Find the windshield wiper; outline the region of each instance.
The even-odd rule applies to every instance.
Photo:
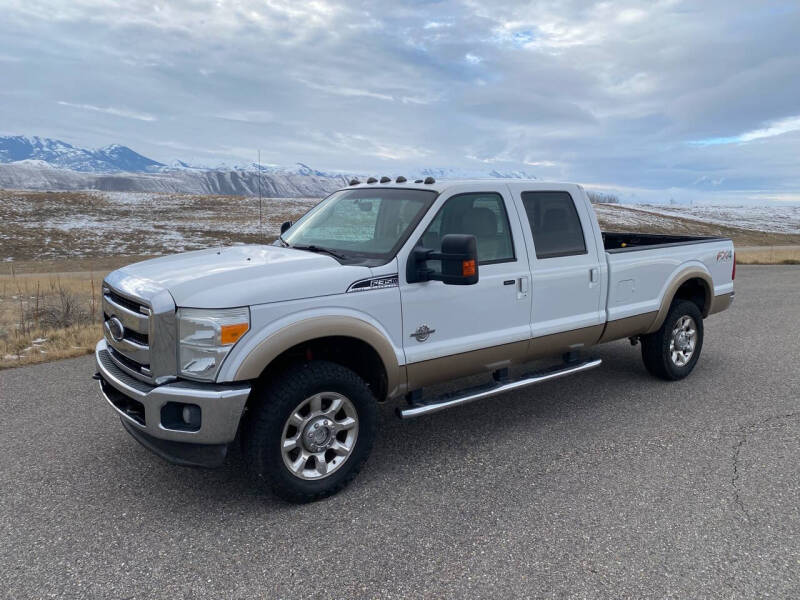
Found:
[[[313,245],[295,245],[290,247],[301,250],[305,250],[317,253],[324,253],[339,259],[342,260],[347,260],[347,257],[330,249],[312,244]]]

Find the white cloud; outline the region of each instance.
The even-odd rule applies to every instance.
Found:
[[[800,116],[795,116],[775,121],[764,128],[759,129],[743,133],[739,137],[742,142],[751,141],[781,135],[790,132],[800,130]]]
[[[365,97],[388,101],[393,101],[394,97],[391,95],[353,87],[324,84],[306,80],[300,79],[297,80],[312,89],[335,95],[355,97]]]
[[[423,147],[397,144],[392,142],[387,142],[364,135],[337,132],[323,136],[328,143],[332,142],[344,150],[362,153],[366,152],[382,159],[397,160],[405,160],[420,159],[428,156],[432,153]]]
[[[85,110],[94,111],[121,117],[143,121],[157,121],[156,117],[150,114],[137,112],[122,108],[110,107],[103,107],[87,104],[72,103],[64,101],[57,101],[59,105]]]
[[[800,116],[795,116],[774,121],[762,128],[748,131],[738,135],[725,137],[714,137],[691,141],[690,144],[700,146],[708,146],[744,143],[757,140],[779,136],[789,132],[800,131]]]
[[[201,38],[205,36],[222,37],[253,27],[269,28],[290,26],[294,34],[302,36],[311,30],[327,27],[348,11],[340,5],[324,0],[313,0],[302,2],[291,0],[218,0],[177,1],[156,3],[147,0],[131,0],[127,2],[100,0],[43,0],[35,3],[24,0],[8,0],[3,10],[12,16],[17,13],[28,19],[35,19],[54,22],[79,22],[88,20],[99,23],[107,23],[117,27],[129,25],[176,31]]]
[[[232,110],[230,111],[225,111],[214,115],[216,118],[247,123],[269,123],[275,121],[276,119],[275,115],[269,111],[257,110]]]
[[[646,11],[636,8],[627,8],[629,9],[624,9],[619,12],[616,20],[621,23],[626,24],[635,23],[644,20],[647,16]]]

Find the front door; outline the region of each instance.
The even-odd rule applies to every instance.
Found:
[[[500,368],[517,355],[523,357],[531,333],[530,324],[531,296],[528,260],[520,219],[506,185],[488,183],[482,192],[460,192],[458,187],[450,189],[438,199],[399,257],[404,350],[409,370],[409,385],[414,388],[445,373],[450,377],[476,372],[495,364]],[[405,269],[410,251],[415,244],[439,251],[443,236],[452,233],[476,235],[479,264],[479,283],[472,285],[446,285],[439,281],[408,283],[405,279]],[[429,268],[441,267],[434,261],[428,261]]]

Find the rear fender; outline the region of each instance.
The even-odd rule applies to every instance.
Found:
[[[646,333],[652,333],[660,329],[665,320],[676,294],[681,285],[692,279],[698,279],[702,284],[704,291],[704,306],[702,312],[704,317],[708,316],[712,304],[714,287],[711,276],[707,268],[701,262],[694,262],[682,265],[669,279],[661,296],[660,307],[655,319]]]

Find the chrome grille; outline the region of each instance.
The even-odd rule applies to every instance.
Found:
[[[137,277],[134,265],[131,270],[121,269],[110,273],[103,282],[102,309],[104,313],[104,334],[109,350],[109,355],[119,369],[145,383],[159,385],[177,379],[177,327],[175,302],[168,290],[149,279]],[[116,333],[117,339],[111,334]]]
[[[114,351],[109,354],[119,368],[131,375],[143,381],[151,382],[150,355],[150,324],[151,309],[149,305],[142,301],[125,295],[105,284],[103,288],[102,306],[104,315],[104,336],[109,346]],[[123,326],[122,337],[115,338],[112,334],[111,319],[118,319]]]

